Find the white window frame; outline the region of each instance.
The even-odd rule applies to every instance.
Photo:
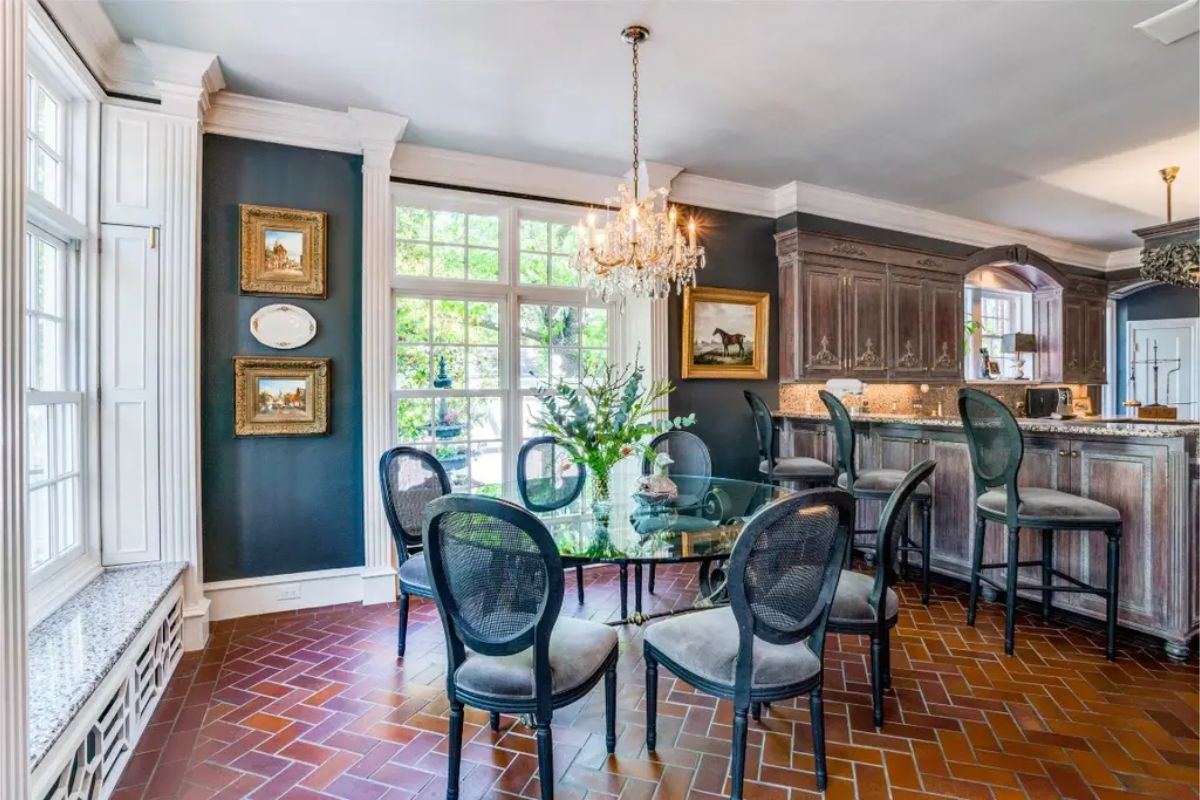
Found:
[[[535,391],[520,388],[520,308],[522,303],[535,304],[604,307],[609,309],[608,354],[609,362],[618,362],[624,351],[619,305],[614,303],[605,304],[589,299],[584,287],[522,284],[519,275],[519,221],[524,217],[562,224],[577,224],[584,211],[582,206],[542,202],[471,192],[393,183],[390,220],[394,220],[396,208],[402,206],[428,207],[437,210],[494,214],[500,218],[500,252],[499,279],[495,282],[468,279],[452,279],[396,275],[393,264],[389,265],[392,300],[389,307],[394,320],[395,299],[400,296],[498,302],[500,314],[499,356],[501,367],[500,390],[453,389],[450,396],[501,395],[504,412],[502,479],[506,484],[516,480],[516,455],[524,440],[524,399]],[[438,389],[397,390],[391,379],[390,438],[395,442],[397,402],[402,397],[440,397],[444,394]],[[392,334],[389,365],[394,374],[396,359],[396,337]],[[395,232],[393,224],[392,242],[394,255]]]
[[[101,571],[98,423],[99,347],[98,325],[99,207],[99,118],[103,92],[38,3],[28,5],[27,91],[30,87],[28,73],[60,102],[61,124],[60,139],[59,202],[55,204],[30,189],[26,194],[27,235],[45,235],[65,244],[66,304],[63,309],[73,347],[69,367],[73,381],[66,392],[45,392],[26,388],[26,405],[50,402],[77,404],[79,448],[75,467],[79,474],[77,503],[78,537],[76,544],[28,575],[28,619],[32,626],[55,610]],[[30,166],[24,177],[29,186],[32,174]],[[26,486],[27,493],[37,486]]]
[[[983,299],[1001,300],[1009,305],[1011,324],[1015,330],[1009,332],[1028,332],[1032,326],[1032,293],[1006,289],[974,287],[967,287],[967,301],[965,305],[968,320],[978,322],[982,320]],[[971,346],[968,361],[968,380],[979,380],[982,363],[979,351],[983,343],[983,335],[981,331],[975,331],[971,336]],[[1010,374],[1013,361],[1006,353],[989,351],[989,357],[1000,362],[1002,371],[999,380],[1015,380]],[[1032,382],[1036,380],[1036,364],[1031,354],[1026,354],[1025,369],[1028,381]]]

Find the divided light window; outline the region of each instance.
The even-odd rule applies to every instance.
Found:
[[[460,192],[405,187],[395,189],[395,267],[392,281],[395,316],[395,374],[393,398],[396,443],[418,446],[435,454],[446,468],[456,491],[515,480],[517,451],[524,440],[538,434],[528,424],[538,386],[555,379],[577,384],[585,372],[603,367],[615,353],[609,307],[589,302],[573,264],[576,242],[573,224],[581,210]]]
[[[47,82],[31,72],[27,74],[26,132],[28,173],[27,180],[29,189],[54,206],[61,208],[64,204],[65,157],[66,149],[66,105],[62,96],[52,89]]]

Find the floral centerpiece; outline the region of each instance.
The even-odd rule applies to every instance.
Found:
[[[592,497],[597,516],[604,517],[610,507],[609,483],[613,467],[629,456],[655,456],[648,451],[649,439],[663,431],[694,425],[695,414],[671,419],[655,419],[656,406],[675,389],[669,381],[644,382],[644,367],[636,362],[632,367],[607,366],[585,376],[578,387],[562,382],[543,386],[538,396],[541,406],[533,415],[532,425],[546,434],[555,437],[570,455],[573,462],[583,465],[589,472],[592,483]]]

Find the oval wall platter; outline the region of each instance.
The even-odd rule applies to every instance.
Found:
[[[292,349],[305,345],[315,337],[317,325],[314,317],[304,309],[288,304],[271,304],[261,308],[251,317],[250,330],[255,339],[266,346],[278,349]]]

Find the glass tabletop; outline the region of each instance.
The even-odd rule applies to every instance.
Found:
[[[728,556],[746,521],[765,505],[790,494],[790,490],[761,483],[714,477],[671,476],[680,490],[676,500],[652,504],[637,494],[638,475],[614,475],[610,484],[611,510],[607,522],[598,519],[593,511],[590,486],[586,484],[580,496],[563,508],[552,511],[532,511],[544,522],[556,541],[561,555],[569,563],[589,562],[636,563],[693,561]],[[517,482],[500,484],[484,484],[473,487],[473,493],[499,497],[526,507]],[[563,480],[558,477],[538,480]]]

